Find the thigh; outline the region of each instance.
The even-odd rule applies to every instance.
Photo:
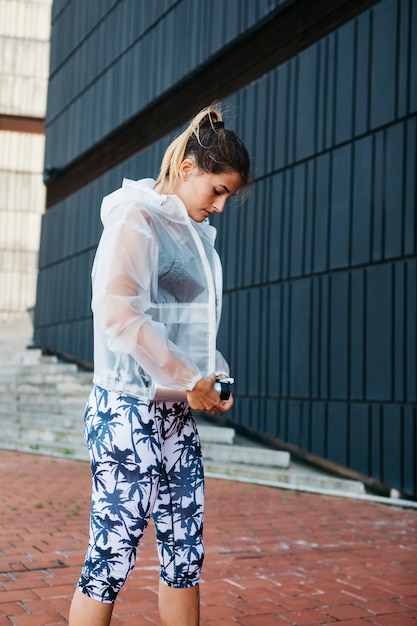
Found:
[[[204,515],[204,481],[200,442],[194,420],[188,405],[166,405],[161,416],[163,443],[162,442],[163,465],[161,473],[161,481],[153,515],[155,525],[157,542],[161,565],[161,579],[167,584],[174,587],[189,587],[198,584],[204,555],[204,547],[202,534]]]

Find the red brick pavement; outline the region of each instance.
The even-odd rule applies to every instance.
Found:
[[[417,512],[377,503],[297,492],[228,481],[207,479],[206,554],[202,586],[202,623],[206,626],[228,626],[311,625],[341,623],[351,626],[413,626],[417,621]],[[1,507],[0,512],[0,626],[58,626],[67,623],[68,609],[85,551],[88,521],[90,479],[88,463],[0,450]],[[157,589],[158,567],[153,531],[149,528],[134,572],[117,600],[112,626],[146,626],[160,624],[157,609]]]

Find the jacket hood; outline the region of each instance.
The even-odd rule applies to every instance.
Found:
[[[160,212],[174,221],[184,222],[187,215],[185,207],[178,197],[158,193],[153,188],[155,184],[155,180],[151,178],[142,179],[137,181],[124,178],[123,180],[122,187],[103,198],[101,209],[101,219],[104,226],[108,222],[110,218],[128,204],[132,204],[136,203],[154,211]]]
[[[172,221],[182,223],[190,222],[200,235],[208,238],[213,244],[216,237],[216,229],[210,225],[208,220],[200,224],[190,219],[185,206],[178,196],[162,194],[154,190],[155,180],[151,178],[147,178],[136,181],[127,178],[123,179],[122,187],[103,198],[101,209],[101,220],[104,226],[129,204],[136,203],[163,215]]]

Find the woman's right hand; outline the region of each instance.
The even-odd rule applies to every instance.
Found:
[[[187,400],[191,408],[195,410],[207,412],[212,414],[222,410],[222,404],[219,394],[214,387],[216,380],[216,375],[213,373],[202,378],[197,382],[192,390],[187,392]]]

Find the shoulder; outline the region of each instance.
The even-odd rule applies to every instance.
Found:
[[[121,188],[104,197],[101,207],[101,218],[104,226],[108,226],[112,224],[127,222],[145,225],[150,223],[153,210],[153,205],[157,203],[159,194],[154,193],[150,186],[151,179],[146,179],[143,181],[130,181],[125,179]]]

